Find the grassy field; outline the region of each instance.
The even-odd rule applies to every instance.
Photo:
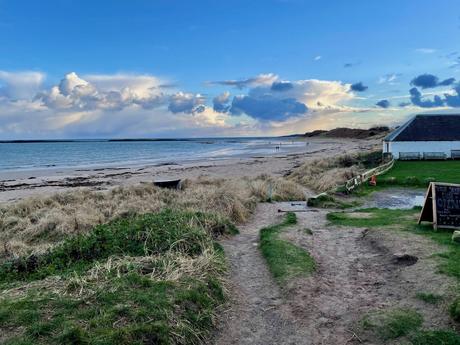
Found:
[[[282,230],[297,223],[297,219],[295,213],[286,213],[285,218],[282,223],[261,229],[260,234],[260,248],[266,260],[270,270],[275,278],[280,284],[285,283],[288,279],[301,276],[307,276],[313,272],[315,268],[315,264],[313,259],[307,251],[287,241],[279,239],[279,235]]]
[[[373,187],[364,184],[355,190],[354,194],[360,196],[364,196],[376,191],[391,187],[420,188],[427,188],[430,182],[460,183],[460,161],[396,161],[392,169],[386,173],[377,177],[377,186]]]
[[[233,234],[236,230],[232,224],[220,217],[203,213],[171,211],[167,210],[157,213],[118,219],[104,225],[100,225],[87,234],[73,236],[44,254],[29,256],[3,262],[0,267],[0,279],[3,292],[0,298],[0,343],[9,344],[199,344],[204,342],[213,328],[216,309],[225,302],[223,281],[226,268],[223,251],[213,240],[224,234]]]
[[[439,260],[438,269],[440,273],[455,277],[460,283],[460,245],[451,240],[452,232],[440,230],[434,231],[430,225],[417,225],[416,220],[421,208],[416,208],[408,210],[397,210],[372,208],[349,212],[332,212],[327,215],[329,222],[333,225],[385,229],[389,231],[407,231],[430,238],[446,249],[440,253],[433,253]],[[432,331],[419,330],[420,326],[420,316],[412,311],[405,310],[395,312],[379,313],[364,317],[362,326],[368,330],[375,332],[377,336],[385,340],[396,338],[409,334],[410,344],[418,345],[443,344],[449,345],[460,344],[460,337],[454,332],[446,330]],[[430,304],[438,304],[444,297],[430,293],[418,293],[414,296],[418,299]],[[454,320],[460,321],[460,297],[450,304],[449,313]],[[368,213],[368,217],[354,217],[353,212]]]
[[[396,161],[392,169],[386,173],[378,177],[379,182],[385,185],[403,185],[423,187],[428,186],[429,182],[433,182],[460,183],[460,161]]]

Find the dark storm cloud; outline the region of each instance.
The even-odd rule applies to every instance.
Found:
[[[271,87],[271,90],[274,91],[285,91],[289,90],[293,88],[293,84],[291,82],[281,81],[279,82],[274,82]]]
[[[306,105],[291,98],[287,99],[279,99],[268,95],[263,97],[241,96],[234,96],[230,112],[234,115],[238,115],[245,114],[256,119],[280,121],[285,120],[288,118],[302,115],[306,113],[308,109]]]
[[[438,107],[443,106],[444,102],[441,98],[440,96],[434,96],[433,100],[424,100],[422,99],[422,95],[418,89],[414,87],[414,88],[410,89],[410,96],[411,102],[415,105],[420,107],[427,108]]]
[[[454,89],[456,93],[456,95],[445,94],[445,102],[447,106],[454,107],[460,107],[460,82]]]
[[[384,99],[376,103],[376,106],[383,108],[385,108],[385,109],[390,107],[390,102],[388,100]]]
[[[455,82],[455,78],[449,78],[439,82],[439,78],[437,76],[430,74],[423,74],[416,77],[411,81],[411,85],[422,88],[422,89],[433,88],[441,86],[447,86],[451,85]]]
[[[350,88],[352,91],[361,92],[366,91],[368,88],[368,86],[365,86],[362,82],[358,82],[351,85]]]
[[[276,81],[277,77],[276,75],[270,73],[268,74],[261,74],[257,76],[249,78],[238,80],[229,80],[217,81],[209,82],[209,84],[214,85],[220,85],[236,87],[236,88],[241,89],[252,86],[265,85],[269,85]]]

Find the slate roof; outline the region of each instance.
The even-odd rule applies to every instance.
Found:
[[[443,115],[439,114],[424,114],[415,116],[402,126],[393,132],[384,139],[386,141],[460,141],[460,114],[448,114]]]

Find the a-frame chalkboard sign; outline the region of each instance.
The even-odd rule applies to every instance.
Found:
[[[419,220],[419,224],[423,221],[432,222],[434,229],[443,228],[460,229],[460,184],[439,183],[431,182],[427,191],[423,208]]]

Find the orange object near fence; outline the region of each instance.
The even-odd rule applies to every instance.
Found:
[[[377,180],[376,175],[372,175],[369,181],[369,185],[372,186],[376,186],[377,184]]]

